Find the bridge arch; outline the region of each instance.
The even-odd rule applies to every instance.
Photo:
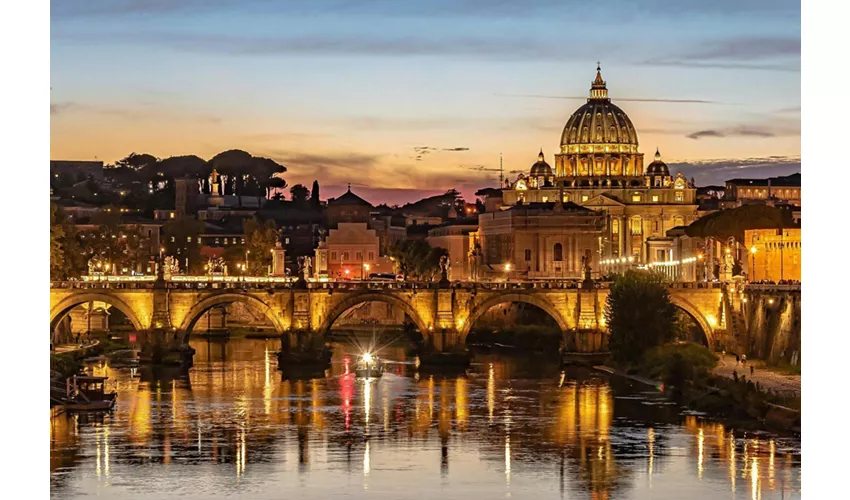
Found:
[[[115,308],[124,314],[132,324],[135,329],[140,331],[147,328],[146,324],[142,322],[132,307],[119,297],[111,294],[100,292],[88,292],[90,293],[71,294],[63,299],[51,309],[50,316],[51,337],[55,335],[56,328],[61,320],[74,308],[80,305],[91,302],[103,302]]]
[[[182,323],[179,328],[179,337],[181,345],[186,343],[188,337],[197,322],[206,312],[215,307],[232,303],[237,302],[243,303],[260,311],[270,320],[275,329],[279,333],[283,333],[284,329],[279,319],[271,307],[260,299],[251,295],[228,292],[224,292],[207,297],[195,304],[185,316]]]
[[[467,336],[472,326],[478,319],[482,315],[490,309],[495,306],[505,303],[521,302],[536,306],[544,311],[548,314],[556,321],[560,328],[562,333],[568,332],[568,324],[563,316],[553,304],[547,299],[531,293],[525,293],[509,292],[493,296],[487,299],[470,311],[468,316],[464,321],[458,332],[461,342],[465,342]]]
[[[321,323],[318,329],[319,333],[324,335],[328,333],[334,322],[346,311],[362,303],[369,302],[383,302],[389,304],[402,310],[407,314],[418,328],[423,336],[427,337],[428,333],[428,325],[423,321],[421,317],[412,305],[405,300],[391,293],[377,292],[364,292],[347,297],[332,307]]]
[[[714,343],[713,328],[698,307],[686,299],[671,292],[670,297],[671,302],[677,307],[682,310],[694,319],[704,334],[708,348],[712,350]]]

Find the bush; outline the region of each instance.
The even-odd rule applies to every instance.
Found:
[[[665,383],[681,387],[682,383],[703,380],[707,377],[715,366],[718,360],[717,356],[708,349],[702,346],[690,343],[676,343],[660,346],[646,351],[641,361],[641,372],[652,378],[659,379]]]

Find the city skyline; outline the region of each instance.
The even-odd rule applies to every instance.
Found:
[[[324,198],[343,192],[349,183],[373,203],[402,203],[457,187],[468,198],[479,188],[496,186],[501,153],[507,177],[529,169],[541,147],[551,164],[567,117],[585,100],[599,60],[613,101],[632,117],[643,153],[651,156],[657,146],[671,169],[695,178],[698,185],[718,184],[730,178],[784,175],[800,171],[800,5],[787,2],[716,2],[710,5],[657,2],[610,2],[605,6],[568,2],[536,2],[531,6],[502,2],[432,2],[426,5],[391,2],[180,2],[64,2],[53,6],[51,17],[51,159],[115,161],[133,152],[167,156],[194,154],[206,159],[221,151],[238,148],[286,165],[288,185],[321,181]]]

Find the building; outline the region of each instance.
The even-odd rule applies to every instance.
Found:
[[[374,208],[371,204],[362,198],[351,192],[350,185],[348,191],[339,197],[328,200],[327,204],[326,213],[327,225],[329,229],[334,229],[341,223],[368,223],[371,218],[371,214]]]
[[[57,178],[63,175],[70,175],[73,180],[84,180],[91,178],[98,182],[104,182],[103,161],[78,161],[50,160],[50,173],[52,178]]]
[[[594,258],[608,259],[630,257],[639,262],[648,261],[646,241],[651,238],[663,237],[668,229],[688,224],[698,218],[695,186],[680,173],[672,175],[657,149],[653,162],[644,167],[644,154],[640,152],[637,131],[626,113],[610,101],[606,84],[598,67],[596,78],[592,83],[589,99],[569,117],[561,135],[559,153],[555,155],[555,168],[549,165],[542,150],[527,174],[520,174],[514,182],[507,181],[500,191],[502,207],[555,202],[573,203],[603,214],[604,222],[601,247],[593,246]],[[487,191],[485,203],[488,213],[494,204],[491,199],[497,194]]]
[[[473,263],[471,256],[475,240],[475,234],[478,230],[478,221],[476,216],[464,219],[457,219],[438,226],[429,231],[426,240],[430,246],[447,249],[450,263],[449,280],[471,280]]]
[[[318,277],[350,279],[365,279],[372,273],[393,273],[393,264],[388,258],[380,256],[380,242],[375,230],[369,229],[366,222],[340,222],[335,229],[331,229],[325,239],[319,243],[319,247],[316,249],[315,272]]]
[[[749,247],[749,253],[747,265],[750,269],[748,278],[752,281],[760,281],[767,280],[777,282],[784,280],[792,280],[801,281],[801,228],[787,228],[785,229],[765,229],[745,230],[744,235],[744,243]]]
[[[605,225],[605,214],[588,209],[571,202],[520,204],[498,212],[479,214],[478,236],[483,254],[483,264],[479,273],[480,277],[541,279],[550,278],[581,279],[585,259],[589,259],[591,268],[598,274],[598,266]]]
[[[801,206],[801,174],[798,173],[786,176],[761,179],[733,179],[726,182],[724,201],[724,208],[731,208],[750,203],[762,203],[787,204],[795,206]]]

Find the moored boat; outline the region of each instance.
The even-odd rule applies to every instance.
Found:
[[[114,406],[118,395],[114,392],[105,392],[105,383],[108,377],[80,376],[76,375],[66,380],[66,397],[64,403],[65,411],[102,411],[111,410]]]

